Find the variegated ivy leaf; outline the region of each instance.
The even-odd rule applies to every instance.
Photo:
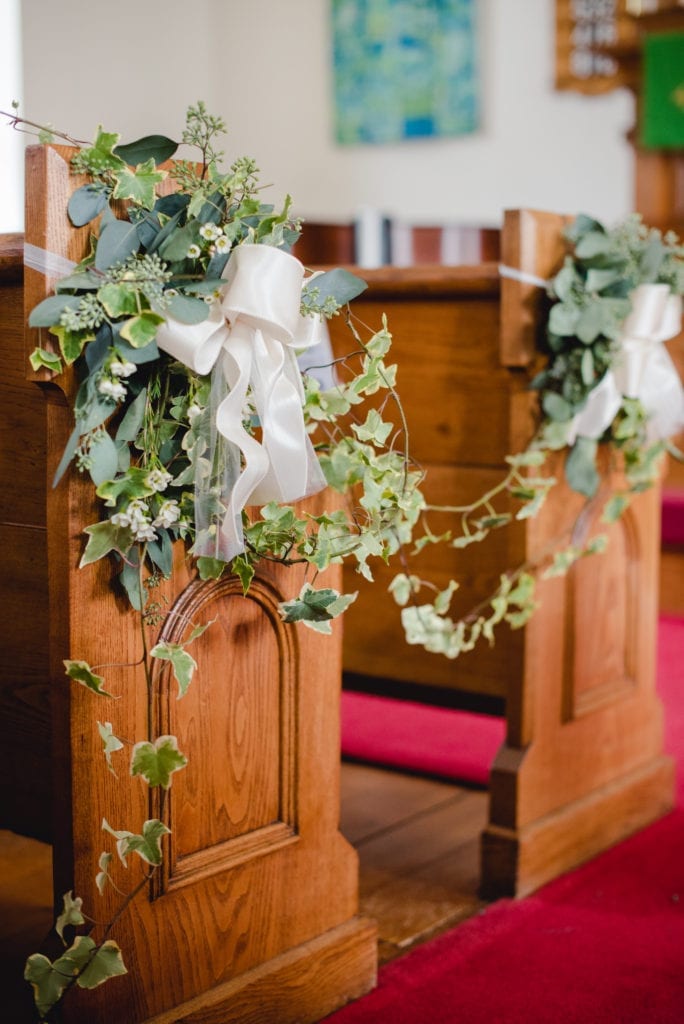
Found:
[[[118,171],[116,175],[117,182],[112,196],[116,199],[130,199],[136,204],[150,210],[154,205],[156,199],[155,186],[166,178],[166,172],[157,170],[154,158],[151,158],[137,165],[133,171],[126,167]]]
[[[102,826],[103,830],[108,831],[116,840],[117,852],[123,864],[127,866],[127,857],[134,852],[144,861],[150,865],[157,866],[162,863],[161,840],[165,834],[170,834],[170,830],[164,823],[157,819],[150,819],[144,823],[141,834],[134,834],[126,830],[114,830],[103,817]]]
[[[63,933],[64,928],[69,925],[76,926],[83,924],[85,921],[81,910],[82,906],[82,898],[78,897],[74,898],[72,894],[72,890],[69,891],[63,895],[63,911],[58,917],[55,924],[55,930],[65,944]]]
[[[60,969],[56,969],[62,958],[54,965],[44,954],[32,954],[26,961],[24,972],[24,978],[32,987],[35,1006],[42,1020],[59,1001],[70,982],[73,975],[73,963],[64,963]]]
[[[103,894],[107,880],[111,880],[109,874],[109,868],[114,855],[108,852],[102,852],[99,859],[98,864],[100,869],[95,878],[96,885],[101,896]]]
[[[393,429],[393,424],[384,421],[376,409],[371,409],[368,413],[365,421],[362,425],[354,424],[351,426],[360,441],[368,441],[380,447],[384,446],[390,433]]]
[[[610,498],[606,504],[602,514],[602,521],[608,524],[615,523],[629,505],[630,499],[628,495],[624,494],[615,494]]]
[[[124,744],[118,737],[114,735],[111,723],[109,722],[102,723],[98,721],[97,724],[99,733],[104,745],[103,751],[110,771],[116,776],[112,763],[111,754],[123,748]]]
[[[309,583],[305,583],[297,598],[279,605],[279,612],[284,622],[289,623],[300,622],[316,631],[327,634],[332,633],[331,620],[342,614],[357,597],[357,593],[346,595],[340,595],[338,591],[331,588],[316,590]]]
[[[118,699],[112,694],[104,689],[104,678],[93,671],[86,661],[78,660],[72,660],[66,659],[62,662],[65,666],[67,676],[97,694]]]
[[[86,527],[84,531],[89,537],[84,553],[79,564],[80,568],[93,563],[104,557],[114,550],[123,556],[129,549],[133,542],[133,536],[129,528],[115,525],[109,519]]]
[[[438,594],[434,601],[434,607],[437,613],[441,615],[447,614],[453,595],[458,588],[459,584],[455,580],[450,580],[447,588]]]
[[[38,346],[31,354],[29,358],[30,364],[33,370],[36,371],[44,367],[56,373],[61,373],[62,369],[62,362],[59,356]]]
[[[187,758],[179,751],[176,736],[164,735],[153,742],[143,741],[135,744],[132,754],[130,770],[131,776],[140,775],[152,787],[159,785],[166,789],[170,787],[172,774],[187,765]]]
[[[96,951],[77,978],[77,986],[86,989],[93,989],[113,977],[120,976],[128,973],[123,961],[121,951],[117,943],[112,940],[106,940]]]
[[[420,589],[420,579],[414,575],[408,575],[404,573],[399,573],[392,580],[388,588],[398,606],[403,606],[407,604],[411,595],[417,593]]]
[[[151,656],[170,662],[174,676],[179,686],[178,698],[184,696],[192,680],[197,664],[193,657],[185,650],[182,644],[167,642],[160,642],[152,648],[150,652]]]

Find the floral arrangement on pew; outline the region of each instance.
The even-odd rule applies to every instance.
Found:
[[[644,225],[636,214],[610,229],[591,217],[579,215],[566,231],[568,251],[562,267],[550,282],[539,281],[551,300],[545,335],[540,345],[544,366],[530,384],[540,395],[539,427],[525,452],[508,456],[509,472],[495,488],[465,507],[426,507],[422,519],[429,522],[428,512],[446,512],[457,518],[458,529],[439,535],[428,528],[415,544],[446,543],[458,549],[484,540],[491,531],[509,524],[514,516],[496,500],[513,498],[520,505],[514,517],[519,521],[537,515],[556,480],[553,475],[539,475],[551,452],[567,450],[564,471],[569,486],[592,502],[604,500],[602,519],[607,524],[617,521],[633,495],[651,486],[658,476],[664,452],[683,458],[670,439],[684,429],[684,391],[676,368],[663,343],[680,333],[684,287],[684,248],[674,233],[663,234]],[[503,621],[513,628],[524,627],[536,608],[536,580],[564,574],[579,558],[605,549],[605,534],[586,539],[578,527],[570,537],[558,537],[541,564],[524,565],[503,574],[496,592],[456,622],[448,613],[457,584],[454,580],[429,603],[421,602],[421,592],[434,586],[409,571],[396,575],[392,585],[408,641],[451,658],[473,649],[482,637],[493,643],[495,628]],[[620,466],[626,484],[621,492],[601,485]],[[599,449],[609,456],[599,469]]]
[[[325,632],[356,596],[314,586],[318,572],[348,557],[371,579],[370,557],[389,558],[409,537],[422,505],[420,473],[409,465],[404,432],[384,418],[387,405],[401,411],[394,385],[397,368],[384,362],[392,341],[385,323],[365,341],[352,326],[349,381],[326,393],[314,376],[301,374],[297,358],[302,352],[313,363],[322,325],[365,287],[365,283],[342,269],[309,276],[289,251],[301,227],[290,215],[289,196],[280,211],[262,202],[255,163],[244,157],[223,172],[216,143],[226,127],[200,103],[189,109],[181,143],[199,152],[199,160],[168,163],[180,144],[160,135],[127,144],[100,128],[92,145],[77,144],[71,170],[83,180],[70,197],[67,214],[74,227],[91,225],[89,252],[30,314],[29,325],[41,331],[41,343],[30,356],[33,369],[74,375],[74,427],[55,476],[55,487],[70,468],[89,476],[101,501],[102,519],[88,526],[81,568],[107,557],[117,566],[115,580],[141,618],[148,702],[161,672],[171,672],[183,697],[197,665],[189,649],[210,624],[192,623],[183,644],[158,641],[159,624],[169,614],[155,598],[155,587],[172,573],[174,543],[183,542],[204,580],[236,572],[246,593],[262,558],[300,567],[305,582],[297,594],[279,606],[282,619]],[[122,895],[115,921],[162,864],[166,791],[187,760],[175,736],[150,734],[134,742],[116,735],[110,722],[98,724],[108,768],[116,774],[127,745],[129,774],[161,792],[160,815],[130,830],[102,821],[122,862],[140,857],[144,870],[141,882],[124,894],[112,876],[112,852],[101,852],[97,888],[112,886]],[[95,925],[83,912],[81,898],[68,892],[55,927],[65,949],[53,962],[40,952],[29,957],[25,971],[41,1021],[73,987],[92,988],[126,971],[121,950],[110,934],[113,924]],[[354,490],[353,504],[318,515],[297,512],[292,503],[330,484],[344,491]],[[111,696],[97,665],[67,659],[66,675],[98,697]],[[26,257],[38,270],[50,264],[51,254],[28,252]],[[374,400],[364,419],[355,414],[369,395]],[[68,944],[63,934],[75,927],[83,930]],[[55,132],[41,128],[41,141],[53,141]]]
[[[236,573],[247,591],[262,558],[302,567],[311,575],[296,596],[280,605],[282,618],[325,632],[355,597],[313,585],[317,572],[350,557],[360,573],[372,580],[372,558],[400,555],[404,567],[391,584],[408,641],[452,658],[494,637],[500,623],[519,629],[534,613],[536,577],[562,574],[579,558],[602,549],[605,539],[560,538],[546,564],[521,566],[502,575],[498,589],[479,607],[455,622],[448,614],[457,581],[425,602],[421,594],[432,586],[410,571],[411,552],[439,542],[460,549],[485,539],[491,531],[538,514],[557,479],[540,472],[550,453],[569,448],[564,470],[571,486],[592,501],[602,492],[597,453],[601,444],[624,463],[626,490],[608,495],[603,519],[614,522],[634,494],[652,483],[669,437],[684,426],[684,392],[662,342],[678,332],[684,283],[684,251],[673,236],[662,237],[633,218],[612,230],[582,216],[568,230],[569,255],[547,289],[552,301],[544,344],[544,367],[531,384],[540,394],[540,426],[526,451],[508,456],[509,471],[496,487],[467,506],[439,508],[426,504],[408,449],[408,430],[395,384],[396,367],[385,363],[392,342],[386,323],[365,342],[350,311],[346,316],[353,340],[345,382],[300,375],[296,354],[313,349],[323,319],[337,315],[366,285],[342,269],[309,276],[288,251],[302,227],[290,215],[290,199],[279,212],[261,201],[255,164],[244,157],[222,172],[216,142],[225,126],[199,103],[190,109],[181,142],[199,151],[199,160],[168,163],[180,144],[159,135],[121,146],[118,135],[100,130],[91,146],[10,115],[11,121],[39,129],[42,142],[58,136],[77,147],[72,170],[84,180],[69,200],[68,215],[75,226],[93,225],[90,252],[31,314],[30,324],[57,339],[34,350],[31,365],[57,373],[78,371],[73,431],[56,474],[55,483],[71,468],[89,475],[102,502],[103,518],[87,527],[82,567],[108,556],[116,565],[116,578],[150,635],[142,655],[149,693],[159,672],[171,671],[183,696],[197,667],[189,649],[207,627],[196,623],[183,644],[154,643],[162,613],[154,589],[172,571],[172,548],[180,540],[194,557],[201,579]],[[78,897],[69,892],[55,930],[86,926],[55,962],[35,953],[25,967],[42,1020],[73,986],[92,987],[127,970],[107,924],[96,942]],[[175,737],[149,735],[130,749],[129,772],[162,791],[160,818],[146,821],[138,833],[106,825],[120,858],[139,856],[147,869],[142,882],[122,898],[119,915],[162,863],[164,794],[187,761]],[[291,503],[328,485],[348,495],[348,509],[299,517]],[[67,661],[66,675],[99,696],[108,695],[104,677],[84,661]],[[99,725],[107,765],[127,746],[107,722]],[[429,527],[430,512],[452,514],[458,525],[444,534]],[[101,853],[97,881],[100,892],[111,883],[112,852]],[[385,415],[392,405],[400,419],[398,430]],[[519,502],[515,515],[497,502]],[[357,414],[368,398],[372,406],[363,419]]]

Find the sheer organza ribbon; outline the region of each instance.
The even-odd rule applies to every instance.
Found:
[[[610,426],[625,397],[640,400],[648,417],[647,436],[650,441],[668,438],[684,427],[684,391],[676,368],[663,342],[676,336],[681,330],[682,306],[681,297],[671,293],[668,284],[645,284],[637,287],[631,295],[632,309],[623,325],[613,366],[591,393],[584,408],[570,421],[567,442],[573,444],[578,435],[596,439]]]
[[[295,352],[317,343],[316,318],[301,318],[300,307],[304,268],[296,258],[271,246],[240,245],[233,251],[223,273],[226,283],[207,321],[191,326],[169,318],[158,330],[156,340],[159,347],[200,375],[212,374],[209,426],[204,465],[210,467],[207,473],[196,472],[195,513],[197,532],[194,553],[229,560],[244,550],[242,512],[247,503],[290,502],[322,490],[326,483],[305,427],[303,412],[303,386]],[[254,413],[259,419],[261,442],[249,433],[242,424]],[[220,464],[220,481],[214,470]]]

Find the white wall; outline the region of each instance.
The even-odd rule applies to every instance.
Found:
[[[2,119],[4,123],[0,127],[0,233],[19,232],[23,229],[23,153],[24,143],[22,135],[9,127],[10,121]],[[20,0],[0,0],[0,109],[12,113],[12,101],[22,102],[21,39]]]
[[[623,90],[593,99],[553,90],[554,0],[479,0],[481,41],[482,127],[476,134],[452,139],[417,140],[393,145],[340,147],[334,142],[331,113],[332,83],[330,67],[329,0],[120,0],[115,6],[79,0],[22,0],[24,23],[25,112],[34,120],[46,120],[82,138],[90,138],[98,122],[130,139],[152,131],[179,137],[187,105],[201,98],[228,122],[227,156],[247,154],[258,160],[263,182],[276,184],[267,197],[276,201],[287,191],[294,196],[297,212],[311,219],[349,220],[363,204],[380,208],[388,214],[422,222],[451,220],[495,225],[505,207],[528,206],[573,212],[583,210],[612,221],[626,214],[632,206],[632,162],[625,134],[633,121],[633,99]]]

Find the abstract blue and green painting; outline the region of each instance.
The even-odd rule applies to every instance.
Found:
[[[340,143],[380,143],[420,137],[457,135],[474,131],[478,126],[478,88],[476,60],[476,0],[331,0],[333,45],[336,136]]]

